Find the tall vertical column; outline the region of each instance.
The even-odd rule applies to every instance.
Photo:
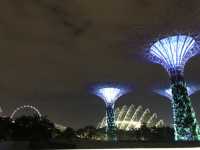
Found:
[[[116,129],[115,119],[114,108],[114,104],[107,104],[106,109],[107,124],[106,133],[107,131],[108,140],[112,140],[115,141],[117,140]]]
[[[193,108],[187,91],[186,84],[183,77],[180,73],[176,73],[171,75],[171,85],[173,98],[172,103],[174,119],[175,141],[181,140],[186,141],[191,141],[198,140],[198,132],[199,128]]]

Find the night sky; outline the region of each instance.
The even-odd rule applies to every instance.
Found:
[[[200,34],[200,0],[88,0],[4,0],[0,2],[0,94],[1,106],[5,115],[9,115],[17,106],[29,104],[35,106],[52,121],[61,124],[75,128],[79,128],[88,125],[95,125],[104,116],[105,110],[105,106],[102,100],[88,92],[88,86],[95,82],[101,82],[112,81],[120,83],[128,82],[135,87],[132,92],[122,97],[117,101],[116,106],[120,106],[127,104],[141,105],[145,108],[149,107],[152,112],[156,112],[167,124],[171,124],[171,106],[168,100],[152,92],[152,87],[157,86],[164,86],[168,87],[168,76],[164,69],[160,66],[155,64],[147,63],[144,58],[138,58],[137,54],[142,52],[148,47],[150,42],[158,37],[163,35],[181,31]],[[192,58],[185,67],[185,77],[186,81],[200,83],[200,70],[199,72],[200,56]],[[200,122],[200,91],[192,96],[192,102],[198,118]]]

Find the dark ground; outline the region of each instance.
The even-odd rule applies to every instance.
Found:
[[[178,147],[176,148],[185,147],[200,147],[200,142],[176,142],[172,143],[162,142],[138,142],[128,141],[114,142],[116,143],[110,142],[104,142],[100,141],[96,142],[86,142],[88,141],[84,142],[77,143],[77,148],[173,148]]]
[[[185,148],[200,147],[200,142],[174,142],[170,143],[164,142],[133,142],[129,141],[113,142],[93,141],[77,141],[75,147],[72,143],[68,144],[63,142],[53,142],[49,144],[41,143],[32,143],[24,141],[25,142],[5,142],[0,144],[0,149],[5,150],[26,150],[31,149],[29,150],[48,149],[74,149],[72,148],[81,149],[88,149],[111,148]]]

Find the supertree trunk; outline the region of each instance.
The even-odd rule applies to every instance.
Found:
[[[114,108],[114,104],[108,104],[106,108],[107,123],[107,127],[106,129],[108,140],[116,141],[117,140],[116,129],[115,119]]]
[[[182,140],[185,141],[192,141],[199,140],[198,137],[199,127],[198,123],[196,119],[195,113],[194,111],[189,97],[188,94],[186,86],[186,82],[185,82],[183,77],[180,73],[176,73],[171,76],[171,85],[173,98],[172,102],[173,112],[174,125],[175,135],[175,140],[178,141]]]

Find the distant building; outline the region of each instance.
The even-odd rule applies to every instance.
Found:
[[[148,128],[149,127],[163,127],[164,125],[164,121],[158,118],[156,113],[151,113],[149,109],[148,108],[144,110],[141,106],[135,107],[132,103],[129,107],[125,105],[120,108],[118,107],[115,111],[115,122],[118,129],[125,130],[130,131],[128,130],[140,128],[142,124],[146,124]],[[97,129],[106,127],[107,123],[106,121],[106,117],[107,116],[103,117],[102,121],[98,123],[97,128]]]

